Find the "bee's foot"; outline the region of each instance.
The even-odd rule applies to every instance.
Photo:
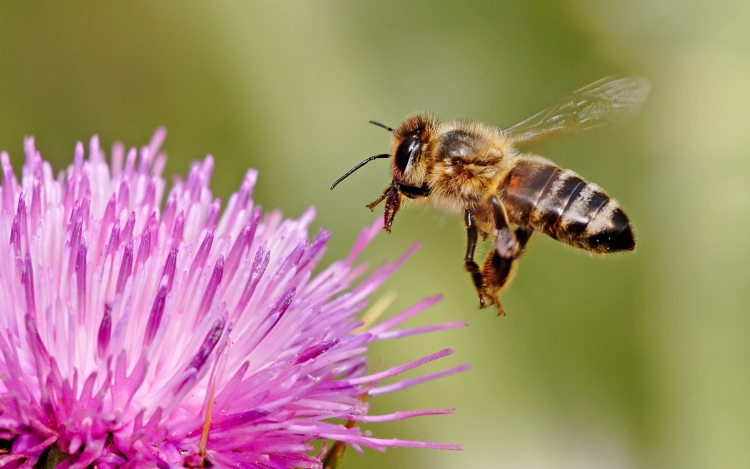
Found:
[[[497,308],[498,314],[497,312],[498,317],[505,316],[506,312],[500,301],[498,297],[487,292],[486,291],[478,290],[480,309],[483,309],[494,304]]]

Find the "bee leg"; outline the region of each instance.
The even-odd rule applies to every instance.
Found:
[[[487,257],[483,266],[482,271],[483,280],[485,284],[485,290],[484,294],[491,298],[490,304],[496,304],[498,309],[498,316],[505,316],[505,311],[499,300],[499,293],[509,279],[514,260],[514,258],[504,258],[495,251]]]
[[[511,230],[506,211],[504,206],[496,196],[492,196],[489,200],[491,211],[495,224],[495,234],[494,245],[496,253],[504,258],[511,259],[517,255],[521,247],[517,239],[513,230]]]
[[[523,254],[526,245],[534,230],[518,227],[514,233],[517,244],[512,257],[504,257],[495,251],[487,258],[482,270],[483,279],[486,285],[487,295],[491,297],[493,301],[497,306],[498,310],[498,316],[505,316],[505,311],[498,298],[500,292],[510,279],[514,271],[513,267],[516,260]]]
[[[526,243],[531,235],[531,230],[519,228],[515,231],[511,230],[505,209],[502,203],[496,196],[492,196],[489,201],[495,224],[494,241],[494,251],[487,258],[482,269],[485,294],[489,295],[498,308],[498,315],[504,316],[505,312],[498,298],[500,292],[510,278],[514,262],[522,253]]]
[[[474,259],[475,252],[478,240],[478,231],[474,217],[471,211],[465,210],[464,219],[467,231],[467,245],[464,263],[464,269],[471,274],[472,280],[479,296],[480,304],[480,309],[487,306],[486,298],[488,297],[485,292],[485,284],[483,275]],[[490,304],[492,303],[490,296]]]
[[[533,230],[520,227],[515,229],[515,236],[517,241],[519,245],[519,250],[515,257],[515,258],[519,258],[525,251],[525,247],[528,241],[533,233]]]
[[[385,199],[384,229],[389,233],[391,232],[392,224],[396,214],[400,208],[401,196],[397,186],[393,183],[387,187],[382,195],[377,199],[366,206],[371,210],[371,211]]]

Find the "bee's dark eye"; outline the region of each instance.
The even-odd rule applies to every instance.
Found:
[[[396,162],[398,167],[402,173],[405,172],[407,166],[412,159],[416,160],[419,157],[421,149],[421,143],[419,133],[412,133],[400,144],[396,152]]]

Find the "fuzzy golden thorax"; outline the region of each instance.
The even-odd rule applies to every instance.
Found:
[[[474,122],[455,121],[442,124],[438,127],[427,180],[427,184],[430,189],[432,203],[437,207],[452,213],[461,213],[467,209],[476,210],[488,195],[494,194],[501,178],[507,173],[509,161],[514,153],[511,145],[495,128]]]

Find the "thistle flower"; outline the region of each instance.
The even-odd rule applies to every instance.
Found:
[[[362,232],[349,256],[312,275],[331,234],[323,230],[308,242],[308,227],[315,213],[310,209],[297,220],[285,220],[276,211],[263,216],[251,197],[257,173],[249,170],[238,192],[232,195],[222,214],[208,187],[214,159],[193,164],[185,181],[177,179],[161,212],[165,183],[161,175],[167,157],[158,151],[166,133],[161,128],[140,152],[115,143],[110,167],[96,137],[91,140],[87,160],[82,142],[75,147],[74,162],[55,179],[51,168],[35,148],[33,137],[25,140],[25,162],[19,183],[4,151],[0,156],[3,178],[0,194],[0,240],[8,243],[0,255],[0,466],[122,467],[321,467],[321,454],[313,454],[312,440],[334,440],[360,450],[364,446],[381,450],[393,445],[460,450],[459,446],[376,438],[348,422],[374,422],[453,412],[449,409],[423,410],[372,416],[366,399],[467,369],[467,365],[388,385],[377,382],[452,353],[449,349],[385,371],[368,371],[366,348],[369,342],[463,326],[463,322],[408,329],[397,326],[438,300],[432,297],[379,324],[364,329],[355,316],[365,305],[367,299],[408,256],[380,267],[358,284],[352,285],[367,269],[354,260],[377,232],[380,221]]]

